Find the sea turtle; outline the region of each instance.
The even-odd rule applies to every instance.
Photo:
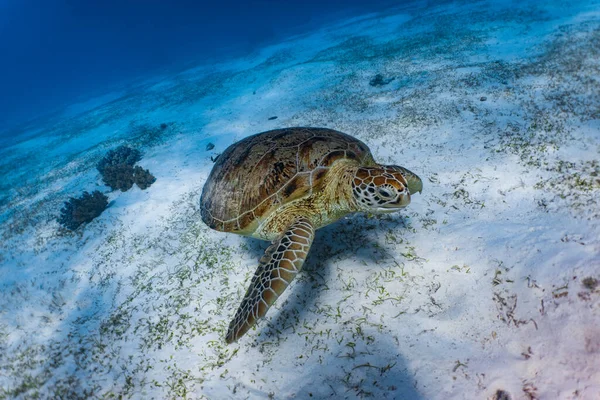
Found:
[[[212,229],[273,241],[262,258],[245,296],[229,326],[226,340],[228,344],[239,339],[264,315],[301,269],[313,240],[315,231],[353,212],[389,213],[409,205],[411,194],[422,191],[422,181],[418,176],[405,168],[393,165],[380,165],[375,162],[369,148],[361,141],[347,134],[330,129],[296,127],[269,131],[250,136],[230,146],[218,157],[204,186],[200,201],[201,219]]]

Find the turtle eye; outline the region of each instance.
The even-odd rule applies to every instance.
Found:
[[[379,188],[378,191],[378,193],[381,197],[386,198],[391,198],[392,196],[392,194],[389,189],[383,188]]]

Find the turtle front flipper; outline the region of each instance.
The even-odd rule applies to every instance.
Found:
[[[266,250],[264,255],[259,261],[259,265],[243,300],[230,324],[226,338],[227,344],[236,341],[248,331],[256,322],[260,318],[264,316],[269,308],[283,292],[301,269],[314,238],[314,228],[308,219],[302,218],[292,223],[280,237],[274,241]]]

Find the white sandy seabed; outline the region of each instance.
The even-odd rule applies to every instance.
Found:
[[[0,348],[0,398],[225,398],[552,399],[600,399],[600,3],[596,1],[511,2],[477,1],[423,6],[419,3],[346,21],[273,45],[243,59],[156,78],[125,91],[31,127],[1,149]],[[209,230],[199,219],[198,199],[215,156],[236,140],[257,132],[287,126],[321,126],[348,132],[369,144],[378,162],[403,165],[424,177],[425,189],[404,212],[383,216],[354,215],[319,231],[304,270],[260,324],[234,345],[224,344],[224,334],[267,243]],[[94,166],[107,151],[123,143],[143,151],[141,164],[158,178],[149,189],[108,192]],[[74,233],[64,232],[55,220],[64,201],[86,190],[107,192],[111,204],[100,217]],[[371,86],[375,74],[381,74],[387,85]]]

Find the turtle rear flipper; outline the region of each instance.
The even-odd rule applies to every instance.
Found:
[[[282,235],[267,248],[264,255],[259,261],[259,265],[243,300],[230,324],[226,338],[227,344],[236,341],[248,331],[256,322],[260,318],[264,316],[269,308],[283,292],[301,269],[314,238],[314,228],[307,218],[300,218],[290,225]]]

